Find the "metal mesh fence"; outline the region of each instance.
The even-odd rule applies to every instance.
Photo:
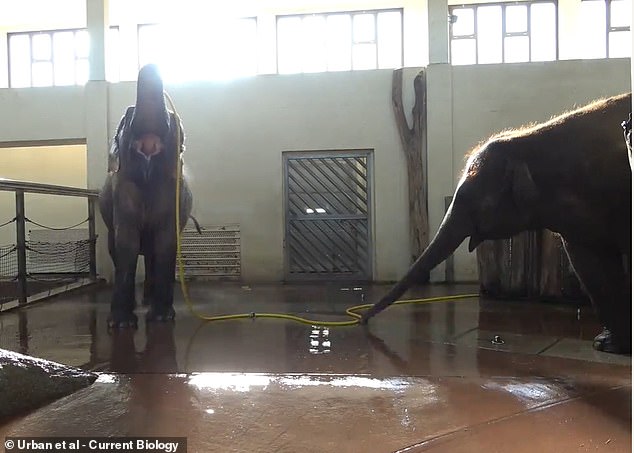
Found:
[[[68,284],[87,276],[90,271],[90,250],[91,242],[89,238],[87,229],[58,230],[29,230],[26,248],[27,296],[43,291],[47,291],[62,285]],[[18,264],[17,247],[13,244],[0,246],[0,305],[19,297],[18,284]]]
[[[9,245],[5,246],[0,246],[0,280],[13,280],[17,275],[17,258],[16,249],[15,245]]]

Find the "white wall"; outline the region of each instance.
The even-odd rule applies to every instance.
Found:
[[[68,145],[62,146],[15,147],[0,148],[0,178],[85,188],[87,184],[86,165],[86,145]],[[41,194],[25,194],[26,216],[33,221],[53,227],[67,227],[85,220],[89,214],[85,198],[53,196]],[[15,216],[15,193],[0,191],[0,225]],[[16,244],[16,231],[15,222],[0,229],[0,246]],[[27,223],[27,229],[40,229],[40,227]],[[88,228],[87,223],[80,228]]]
[[[73,140],[85,137],[84,87],[78,86],[61,87],[32,88],[14,89],[0,89],[0,144],[6,142],[30,140]]]

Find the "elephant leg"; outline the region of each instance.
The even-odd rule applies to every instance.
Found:
[[[151,306],[146,316],[146,321],[157,321],[162,322],[174,320],[175,314],[173,307],[173,301],[175,277],[176,245],[175,226],[171,222],[162,229],[154,232],[154,240],[151,245],[153,254],[151,271],[152,285],[153,291],[151,301]]]
[[[600,351],[625,354],[631,352],[631,312],[632,308],[631,291],[631,283],[624,268],[622,257],[619,252],[615,251],[590,248],[585,245],[564,241],[565,248],[575,272],[584,288],[590,297],[601,321],[605,327],[604,331],[595,337],[593,347]]]
[[[113,229],[112,228],[108,230],[108,248],[109,254],[114,265],[116,263],[115,246],[115,234]]]
[[[114,286],[111,304],[111,311],[107,321],[110,328],[122,328],[137,327],[137,318],[134,313],[135,303],[135,283],[136,265],[138,257],[140,241],[138,228],[132,224],[127,224],[123,225],[117,225],[114,235],[115,269]]]
[[[153,286],[153,275],[152,271],[153,265],[153,258],[151,254],[146,252],[144,256],[145,274],[143,297],[142,304],[145,306],[150,306],[151,304],[152,295],[154,291]]]

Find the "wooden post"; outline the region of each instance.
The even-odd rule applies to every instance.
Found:
[[[392,104],[403,149],[406,157],[408,178],[410,247],[411,263],[420,256],[427,246],[429,242],[427,186],[427,138],[424,129],[426,122],[426,74],[423,69],[414,79],[415,104],[412,110],[412,128],[408,125],[403,106],[402,93],[403,68],[393,71],[392,88]]]

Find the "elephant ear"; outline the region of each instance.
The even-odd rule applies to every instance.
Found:
[[[470,236],[470,239],[468,245],[468,250],[470,253],[474,250],[482,243],[484,239],[475,233]]]
[[[537,201],[539,193],[530,171],[525,162],[517,162],[513,164],[512,191],[513,200],[517,207],[523,209],[529,208]]]

